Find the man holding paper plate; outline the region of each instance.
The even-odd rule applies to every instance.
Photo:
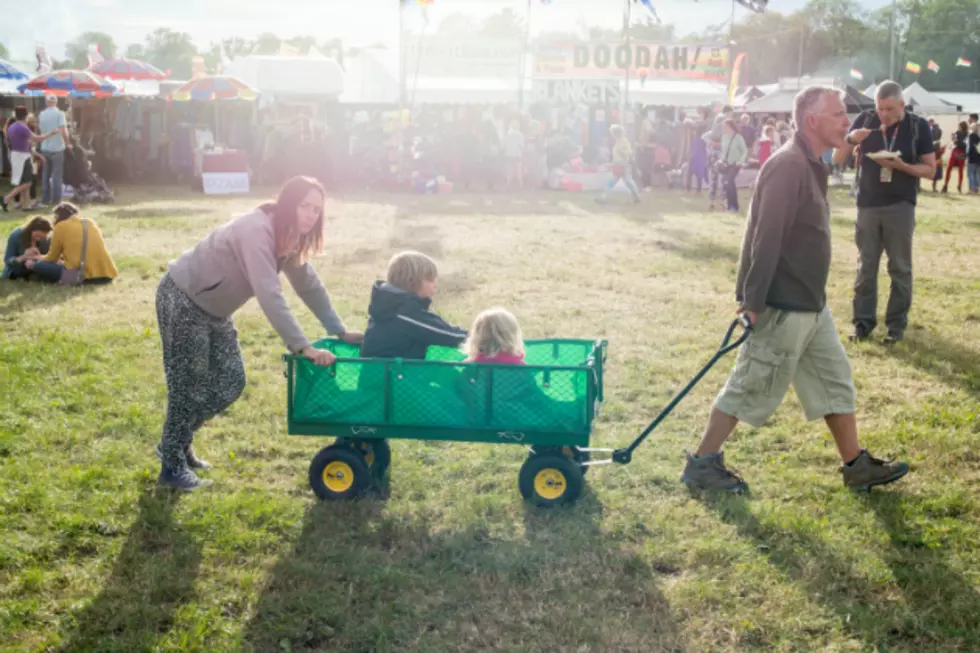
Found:
[[[834,163],[842,163],[854,147],[858,145],[863,156],[859,171],[856,240],[860,256],[853,303],[854,342],[868,339],[877,325],[877,278],[882,251],[887,254],[891,288],[885,319],[888,332],[884,342],[892,345],[904,338],[912,296],[912,243],[919,178],[932,179],[935,171],[936,159],[930,127],[926,119],[906,111],[901,85],[893,81],[885,81],[878,85],[875,96],[876,110],[861,113],[853,122],[846,140],[850,147],[836,149],[833,158]]]

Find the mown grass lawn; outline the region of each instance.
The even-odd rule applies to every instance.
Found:
[[[980,200],[927,196],[921,203],[915,249],[916,287],[909,339],[898,347],[847,344],[856,375],[863,440],[876,453],[910,460],[914,471],[902,482],[864,497],[843,490],[834,445],[820,423],[806,424],[792,396],[767,428],[740,430],[728,448],[728,460],[753,486],[748,498],[705,500],[692,497],[679,482],[684,450],[694,448],[707,410],[730,368],[730,359],[714,370],[626,466],[593,468],[582,500],[574,508],[545,513],[526,507],[516,489],[521,447],[395,441],[389,498],[342,505],[318,503],[306,484],[307,463],[326,441],[286,435],[282,346],[253,301],[237,317],[249,378],[244,398],[200,432],[195,448],[216,465],[213,488],[183,497],[156,489],[159,464],[152,453],[163,421],[165,391],[154,312],[154,289],[168,260],[257,198],[209,199],[179,189],[121,189],[117,205],[86,210],[102,227],[123,276],[112,287],[71,290],[9,282],[0,284],[0,649],[10,651],[334,651],[552,651],[556,652],[859,651],[920,652],[971,651],[980,648],[980,455],[975,448],[980,408],[980,254]],[[626,444],[712,352],[733,314],[733,281],[744,218],[702,211],[706,202],[678,194],[646,197],[643,207],[596,207],[589,197],[543,193],[515,196],[496,195],[340,197],[329,203],[328,251],[315,262],[349,326],[364,327],[370,286],[394,251],[410,246],[431,253],[443,262],[438,312],[467,326],[477,310],[500,303],[516,311],[528,336],[608,338],[607,401],[595,431],[594,446]],[[835,253],[829,297],[845,336],[855,264],[852,200],[834,190]],[[301,321],[311,334],[322,333],[293,297]],[[17,223],[1,215],[4,235]]]

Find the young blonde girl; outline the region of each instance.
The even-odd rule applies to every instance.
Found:
[[[509,364],[523,365],[525,354],[522,331],[516,317],[506,309],[495,308],[480,313],[476,318],[469,333],[469,337],[463,346],[463,350],[467,355],[466,362]]]

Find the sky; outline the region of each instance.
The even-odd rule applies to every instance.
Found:
[[[109,33],[120,47],[143,41],[148,33],[159,27],[188,32],[199,47],[230,36],[249,38],[264,32],[272,32],[283,38],[310,34],[321,41],[340,36],[347,45],[369,45],[380,41],[393,45],[397,43],[399,23],[397,0],[181,0],[32,0],[30,12],[6,12],[0,24],[0,42],[6,44],[14,61],[33,61],[36,44],[44,43],[52,56],[61,57],[66,43],[85,31],[97,30]],[[601,27],[619,27],[622,23],[623,0],[551,0],[548,5],[539,0],[531,0],[531,31],[536,34],[543,29],[574,30],[581,21]],[[652,0],[663,23],[675,24],[679,34],[701,31],[705,26],[725,22],[731,13],[731,0]],[[433,24],[450,13],[459,12],[482,17],[510,6],[522,16],[527,13],[528,0],[435,0],[429,11]],[[789,13],[804,5],[807,0],[770,0],[770,9]],[[868,8],[882,6],[890,0],[858,0]],[[419,21],[418,7],[412,7],[407,20]],[[636,4],[632,12],[638,20],[647,10]],[[736,7],[736,17],[747,15],[747,10]]]

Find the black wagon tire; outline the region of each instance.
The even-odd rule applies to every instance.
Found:
[[[312,459],[309,470],[309,484],[318,498],[325,500],[348,500],[356,498],[372,486],[372,479],[370,469],[361,454],[348,448],[334,445],[324,448]]]
[[[519,476],[519,489],[525,500],[538,507],[549,508],[572,503],[578,499],[584,486],[584,477],[578,464],[566,456],[547,453],[531,455],[522,466]]]

